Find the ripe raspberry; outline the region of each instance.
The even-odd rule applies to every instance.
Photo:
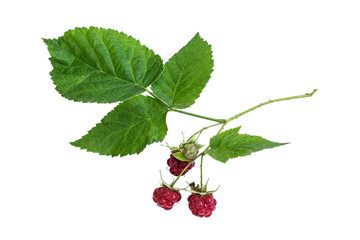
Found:
[[[217,201],[214,199],[212,194],[209,194],[202,196],[198,194],[192,194],[188,197],[189,207],[189,208],[195,216],[202,217],[209,217],[212,215],[212,211],[214,211],[216,207]]]
[[[156,188],[153,193],[153,201],[159,206],[165,209],[165,210],[169,210],[173,208],[174,203],[178,202],[181,200],[181,196],[180,192],[176,191],[172,191],[171,189],[161,186],[163,187]]]
[[[175,158],[172,154],[168,160],[167,159],[167,164],[170,168],[170,173],[174,175],[175,176],[179,176],[184,169],[189,163],[188,161],[181,161],[176,158]],[[195,163],[192,163],[185,171],[182,175],[185,175],[193,166],[194,168]]]

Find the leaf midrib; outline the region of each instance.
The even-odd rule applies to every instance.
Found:
[[[101,69],[97,69],[99,68],[93,66],[77,56],[71,51],[66,50],[66,49],[63,48],[61,49],[67,52],[72,55],[75,59],[79,60],[79,61],[95,70],[107,75],[114,77],[119,80],[124,82],[132,84],[140,87],[145,90],[147,89],[143,86],[142,86],[135,82],[124,80],[126,79],[119,78],[115,73],[115,75],[111,73],[106,72]],[[67,44],[66,41],[63,41],[64,44],[67,45],[68,48],[71,49]],[[133,70],[131,66],[131,64],[129,64],[131,69],[132,74],[133,74]],[[108,51],[106,44],[105,46],[107,50]],[[85,79],[82,81],[81,81],[82,83]],[[111,66],[115,67],[114,65]],[[128,58],[127,60],[129,61]]]
[[[131,125],[128,127],[121,130],[118,130],[110,134],[109,136],[111,135],[119,132],[122,131],[133,128],[133,127],[138,125],[141,124],[146,121],[150,121],[152,119],[156,118],[162,114],[166,113],[168,111],[161,111],[161,114],[160,114],[153,116],[145,118],[143,116],[136,114],[138,113],[127,111],[129,110],[123,110],[121,111],[125,111],[140,117],[141,120],[142,118],[142,120],[133,125]],[[114,121],[110,123],[114,123],[118,122],[123,123],[120,121]],[[103,124],[107,124],[105,123],[103,122]]]
[[[143,118],[143,120],[139,122],[124,129],[115,131],[106,136],[107,139],[115,134],[119,134],[119,132],[124,131],[124,136],[112,144],[112,146],[118,146],[120,141],[124,141],[125,137],[126,137],[130,130],[131,129],[146,122],[148,122],[148,123],[153,119],[159,116],[153,116],[149,118]],[[164,112],[160,113],[162,114],[166,113]],[[113,121],[116,122],[121,122],[119,121]],[[109,148],[112,150],[112,147]]]
[[[177,91],[178,86],[181,81],[181,77],[183,76],[184,70],[188,65],[191,59],[192,61],[196,56],[200,55],[207,46],[202,46],[197,52],[194,56],[193,54],[190,58],[187,58],[186,65],[185,63],[182,69],[179,68],[177,61],[174,60],[174,62],[176,66],[180,71],[180,76],[178,77],[178,81],[176,83],[173,93],[174,93],[171,102],[171,106],[169,107],[173,107],[174,105],[174,101]]]

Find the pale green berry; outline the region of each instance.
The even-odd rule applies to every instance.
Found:
[[[191,160],[195,159],[198,154],[199,150],[199,149],[195,143],[186,143],[183,147],[183,151],[184,155],[187,159]]]

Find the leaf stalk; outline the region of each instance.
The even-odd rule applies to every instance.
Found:
[[[170,111],[172,111],[188,115],[195,117],[196,117],[212,121],[220,123],[224,123],[227,121],[224,119],[220,119],[209,117],[204,116],[188,112],[174,108],[170,108]]]

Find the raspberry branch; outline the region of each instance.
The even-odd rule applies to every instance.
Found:
[[[194,215],[201,217],[209,217],[216,208],[216,201],[212,194],[217,190],[207,191],[207,182],[203,185],[203,161],[205,154],[223,163],[232,158],[242,157],[261,150],[272,148],[286,144],[273,142],[258,136],[239,133],[240,127],[224,130],[228,123],[256,109],[271,103],[300,98],[311,97],[317,90],[306,94],[270,100],[252,107],[229,118],[214,118],[182,110],[192,106],[200,95],[210,78],[213,71],[214,63],[211,45],[197,33],[193,38],[164,64],[160,56],[131,36],[117,30],[94,27],[84,27],[66,31],[64,35],[56,39],[43,39],[48,48],[53,69],[51,75],[57,91],[65,98],[78,102],[107,103],[119,103],[116,107],[105,116],[99,123],[80,139],[70,143],[74,146],[92,152],[114,157],[140,153],[149,144],[163,141],[168,131],[166,122],[167,113],[171,111],[211,121],[212,125],[206,126],[197,131],[186,141],[175,147],[170,147],[171,154],[166,164],[170,167],[169,172],[177,178],[170,184],[164,182],[160,173],[162,185],[153,191],[153,201],[166,210],[170,210],[181,198],[180,190],[192,192],[188,198],[189,208]],[[189,184],[190,190],[182,188],[173,188],[177,181],[195,166],[195,162],[200,156],[200,185],[194,182]],[[205,146],[197,142],[203,132],[215,126],[220,126],[217,134],[208,141],[208,146],[199,154],[199,150]],[[89,44],[97,45],[96,54],[92,54],[94,50],[88,48]],[[125,52],[135,52],[130,56],[124,56]],[[93,85],[95,75],[97,84]],[[146,96],[142,95],[145,91]]]

